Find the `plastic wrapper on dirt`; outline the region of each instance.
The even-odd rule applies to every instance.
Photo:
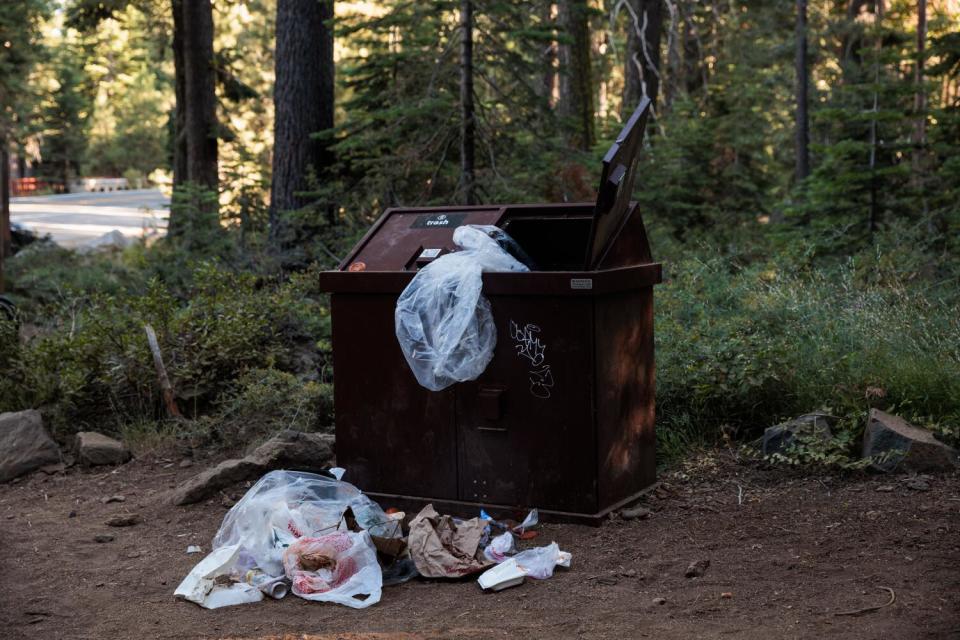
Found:
[[[301,537],[284,550],[282,559],[286,576],[291,580],[293,593],[304,599],[336,603],[355,608],[365,608],[380,601],[382,590],[382,574],[369,533],[365,531],[357,533],[345,530],[319,537]]]
[[[427,389],[438,391],[458,382],[476,379],[486,368],[492,358],[496,342],[496,331],[489,302],[482,294],[482,273],[486,271],[529,271],[528,267],[513,257],[500,243],[514,242],[498,227],[469,225],[456,228],[452,239],[461,250],[441,256],[419,271],[400,296],[395,310],[395,327],[397,339],[408,363],[418,382]]]

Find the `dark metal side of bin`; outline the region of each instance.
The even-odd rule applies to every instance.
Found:
[[[635,499],[655,482],[653,286],[661,281],[661,265],[653,262],[640,210],[629,201],[648,103],[639,107],[605,157],[597,203],[571,204],[461,206],[387,210],[337,269],[320,275],[320,288],[331,293],[335,381],[336,461],[348,470],[348,480],[386,506],[414,509],[430,501],[442,512],[475,515],[481,506],[494,515],[535,507],[547,518],[597,523],[611,511]],[[455,249],[452,238],[455,227],[466,224],[497,225],[514,237],[538,265],[537,271],[483,274],[483,292],[490,302],[498,339],[491,363],[478,379],[433,393],[419,385],[404,358],[395,335],[394,315],[397,299],[418,270],[436,256]]]
[[[371,263],[392,258],[394,265],[409,263],[410,245],[396,239],[364,251],[385,227],[410,228],[410,216],[467,214],[464,224],[493,223],[510,227],[510,220],[564,218],[588,215],[593,206],[576,204],[488,208],[444,208],[388,211],[339,270],[321,274],[321,288],[331,292],[335,379],[336,445],[338,464],[348,469],[350,481],[389,505],[431,502],[448,510],[475,513],[478,506],[501,511],[533,506],[554,519],[596,521],[652,484],[655,478],[653,306],[652,286],[661,280],[660,265],[651,261],[640,215],[634,207],[598,270],[484,274],[483,290],[491,304],[498,338],[493,360],[480,378],[434,393],[418,385],[395,339],[394,314],[397,299],[416,272],[368,270]],[[434,235],[423,241],[452,249],[452,229]],[[364,271],[348,271],[359,260],[366,266]]]

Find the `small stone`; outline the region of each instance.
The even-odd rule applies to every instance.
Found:
[[[136,551],[131,551],[133,552],[129,552],[126,556],[128,559],[132,559],[139,558],[141,554],[140,552]]]
[[[656,605],[660,606],[665,605],[667,601],[665,598],[661,597],[657,597],[652,600],[652,601],[654,605]]]
[[[733,597],[733,593],[731,592],[722,592],[720,597],[723,599],[732,599]]]
[[[108,504],[114,502],[124,502],[126,498],[122,495],[117,495],[109,496],[105,496],[100,499],[103,504]]]
[[[98,543],[107,543],[111,542],[115,539],[113,535],[107,534],[98,534],[94,536],[94,541]]]
[[[620,514],[622,519],[627,520],[632,520],[637,519],[641,520],[649,518],[651,514],[650,510],[642,506],[638,506],[621,510]]]
[[[691,563],[687,568],[685,572],[685,578],[691,578],[700,577],[704,575],[707,569],[710,565],[710,560],[698,560]]]
[[[186,553],[189,554],[194,554],[201,553],[202,549],[198,546],[194,545],[189,545],[187,548]]]
[[[839,422],[837,417],[821,413],[813,413],[803,415],[789,421],[766,429],[762,438],[762,451],[765,456],[775,453],[782,453],[790,447],[798,436],[812,438],[824,442],[829,440],[832,436],[831,428]]]
[[[70,511],[68,515],[68,518],[74,518],[77,516],[77,512],[75,511]]]
[[[107,525],[113,527],[126,527],[136,525],[139,521],[139,517],[135,514],[124,514],[111,517],[106,522]]]
[[[105,583],[103,582],[99,582],[95,584],[95,587],[99,588],[105,586]]]
[[[193,461],[189,459],[185,459],[180,462],[179,467],[182,468],[188,468],[193,466]]]
[[[904,484],[908,489],[916,491],[929,491],[931,488],[930,484],[924,480],[916,478],[905,480]]]
[[[623,570],[621,573],[622,576],[631,578],[637,576],[637,572],[636,569],[631,569]]]
[[[876,492],[893,492],[895,488],[891,485],[881,485],[876,488]]]
[[[85,466],[112,465],[121,464],[129,460],[131,456],[129,450],[119,441],[96,432],[80,432],[76,434],[74,447],[77,453],[78,462]]]

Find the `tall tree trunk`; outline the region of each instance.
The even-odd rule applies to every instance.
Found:
[[[810,174],[808,97],[809,77],[807,55],[807,0],[796,0],[796,51],[795,56],[796,78],[796,111],[795,115],[796,123],[796,162],[795,175],[797,182],[804,181]]]
[[[473,0],[461,0],[460,16],[461,20],[460,92],[461,110],[461,179],[463,184],[465,204],[471,205],[476,203],[475,182],[475,131],[473,57]]]
[[[218,164],[217,141],[218,129],[216,111],[215,75],[213,53],[213,21],[211,0],[185,0],[182,5],[183,44],[185,121],[187,163],[187,180],[212,190],[218,190]]]
[[[187,181],[187,157],[185,123],[186,100],[185,95],[185,72],[183,42],[183,0],[172,0],[173,28],[172,44],[174,64],[175,104],[174,117],[173,162],[173,184],[175,189]]]
[[[913,139],[912,169],[915,179],[919,179],[923,166],[923,157],[926,140],[926,99],[924,83],[925,49],[925,44],[927,29],[927,0],[918,0],[917,39],[917,59],[915,67],[915,82],[916,86],[915,93],[914,110],[917,118],[914,126]]]
[[[682,75],[681,68],[680,45],[680,13],[676,0],[665,0],[670,20],[667,35],[667,66],[666,81],[664,85],[664,105],[666,110],[670,110],[678,92],[679,83]]]
[[[876,0],[875,11],[875,28],[877,32],[875,47],[873,100],[872,117],[870,123],[870,153],[869,158],[870,180],[870,197],[868,229],[871,234],[877,230],[879,221],[878,186],[877,182],[876,163],[878,136],[878,127],[880,64],[880,56],[882,48],[883,38],[881,29],[884,9],[883,0]]]
[[[626,4],[629,10],[624,76],[625,80],[621,115],[625,119],[631,114],[644,97],[650,98],[652,104],[656,105],[660,82],[660,47],[663,17],[663,0],[632,0]]]
[[[558,16],[561,30],[570,41],[559,44],[559,54],[562,72],[560,79],[560,113],[573,123],[567,135],[569,145],[587,151],[594,143],[594,116],[593,87],[591,79],[589,8],[587,0],[561,0],[558,4]]]
[[[9,165],[8,144],[5,137],[0,137],[0,293],[5,293],[4,263],[6,258],[10,255],[11,251],[10,210],[10,182]]]
[[[544,69],[542,87],[542,91],[549,107],[553,108],[557,102],[559,88],[557,68],[558,64],[558,45],[556,40],[551,40],[544,51]],[[547,27],[554,30],[557,16],[557,5],[551,0],[546,0],[541,3],[542,13],[542,23]]]
[[[270,233],[272,241],[279,246],[291,241],[286,232],[287,222],[285,213],[305,206],[310,202],[300,193],[309,189],[309,174],[322,176],[334,161],[327,142],[314,139],[313,134],[332,128],[334,123],[334,89],[333,32],[331,23],[334,13],[334,0],[278,0],[276,19],[275,87],[274,91],[275,123],[270,215]]]

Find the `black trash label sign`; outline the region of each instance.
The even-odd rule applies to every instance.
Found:
[[[440,213],[438,214],[430,214],[418,216],[410,228],[455,228],[463,225],[467,215],[466,213]]]

